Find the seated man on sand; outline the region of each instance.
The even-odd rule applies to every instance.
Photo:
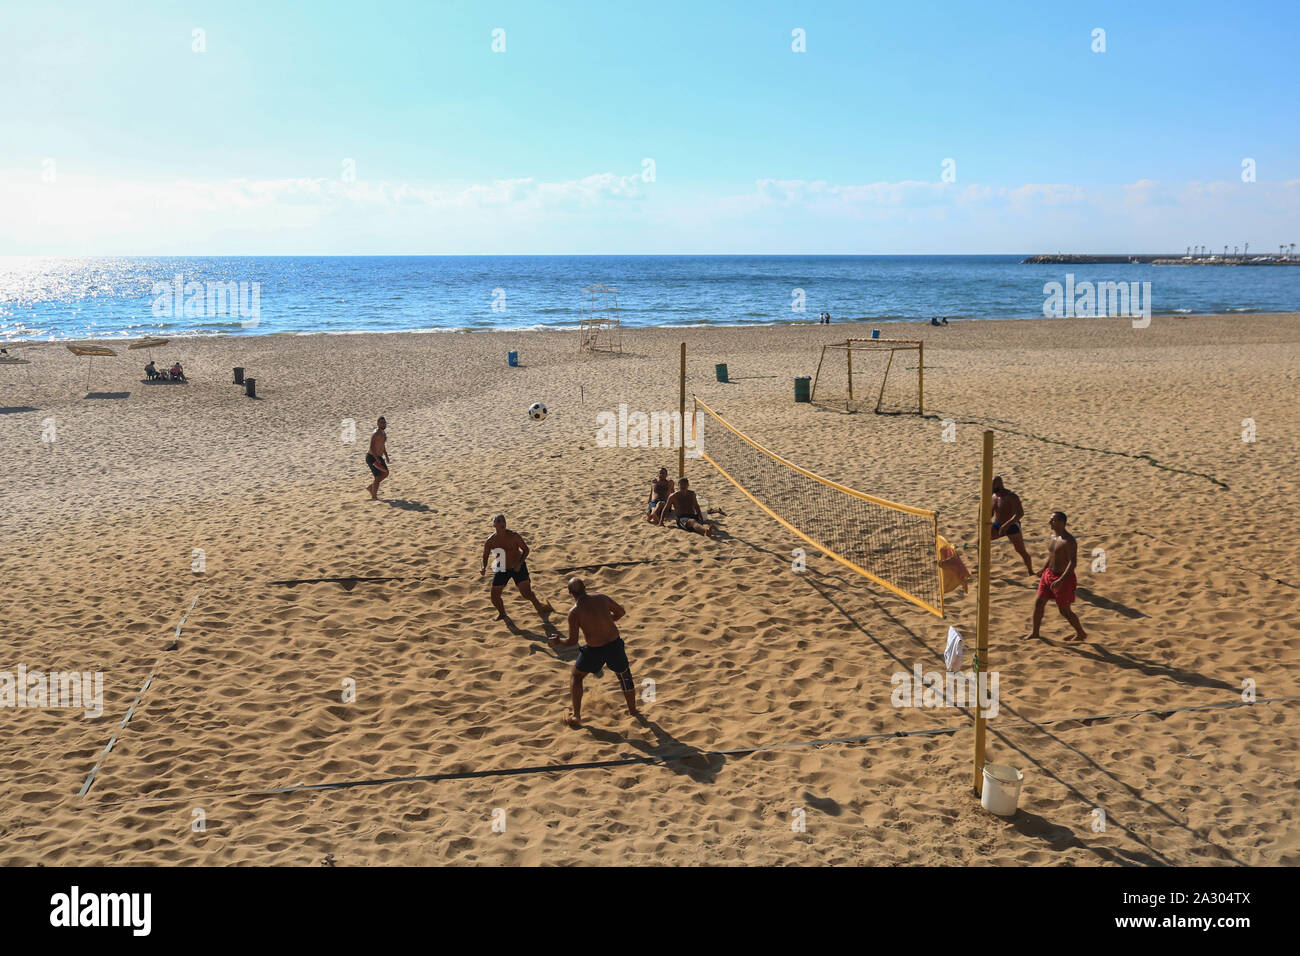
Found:
[[[666,468],[660,468],[657,477],[653,480],[650,494],[647,504],[647,511],[646,520],[653,524],[662,525],[668,499],[675,489],[674,481],[668,477],[668,472]]]
[[[157,379],[160,375],[153,360],[150,360],[148,364],[145,367],[145,371],[148,379],[152,380]]]
[[[689,480],[683,476],[679,482],[679,490],[668,498],[667,507],[673,510],[677,526],[681,529],[712,537],[714,533],[713,525],[705,521],[695,494],[689,487]]]

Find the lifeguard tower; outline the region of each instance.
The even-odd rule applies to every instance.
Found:
[[[583,299],[580,323],[581,342],[580,350],[622,352],[622,331],[617,289],[601,284],[595,284],[582,290]]]

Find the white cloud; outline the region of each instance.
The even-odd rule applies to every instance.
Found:
[[[723,194],[672,182],[644,183],[639,175],[603,173],[561,181],[520,178],[451,185],[315,178],[145,181],[111,180],[69,174],[45,184],[34,171],[0,176],[0,254],[35,255],[150,254],[312,254],[586,252],[986,252],[1046,249],[1165,251],[1199,241],[1289,242],[1300,215],[1300,182],[1135,183],[1101,187],[1036,183],[1014,186],[916,181],[856,183],[763,178],[747,190]]]

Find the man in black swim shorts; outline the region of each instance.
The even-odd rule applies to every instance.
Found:
[[[1025,547],[1019,522],[1023,515],[1022,503],[1017,495],[1004,487],[1001,477],[996,475],[992,481],[992,540],[1002,537],[1008,538],[1023,560],[1029,574],[1034,574],[1033,563]]]
[[[568,582],[568,590],[576,602],[568,615],[569,639],[552,638],[551,643],[556,646],[572,646],[578,642],[581,633],[585,633],[587,639],[571,672],[571,710],[565,721],[571,727],[580,729],[584,679],[588,674],[596,674],[607,664],[617,677],[626,702],[628,715],[641,719],[636,703],[636,693],[624,642],[615,622],[625,616],[626,610],[612,599],[602,594],[588,594],[582,579],[574,578]]]
[[[667,506],[674,511],[678,528],[711,537],[715,534],[713,525],[705,521],[695,494],[690,488],[688,478],[682,477],[679,481],[679,490],[669,497]]]
[[[532,591],[526,561],[530,549],[522,536],[506,527],[506,519],[502,513],[493,517],[494,532],[485,543],[483,551],[483,564],[479,575],[485,574],[491,561],[493,573],[490,600],[498,612],[497,620],[504,620],[510,625],[510,620],[505,611],[502,595],[505,585],[511,581],[515,582],[520,594],[531,602],[545,625],[550,626],[544,615],[554,612],[550,603],[542,604]]]
[[[388,456],[386,446],[386,419],[381,416],[378,420],[376,429],[372,434],[368,451],[366,455],[366,463],[375,478],[367,488],[370,493],[371,499],[376,501],[380,483],[389,477],[388,464]]]

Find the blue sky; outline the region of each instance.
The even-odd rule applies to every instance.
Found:
[[[1300,5],[873,3],[305,3],[245,2],[21,5],[7,0],[0,10],[0,254],[769,253],[982,253],[1045,251],[1168,251],[1245,242],[1262,251],[1300,238],[1300,84],[1294,50],[1300,31]],[[1255,162],[1255,182],[1242,182],[1244,159]],[[1105,52],[1093,52],[1095,28],[1105,29]],[[806,52],[793,51],[795,29],[804,31]],[[504,30],[504,53],[491,49],[497,29]]]

